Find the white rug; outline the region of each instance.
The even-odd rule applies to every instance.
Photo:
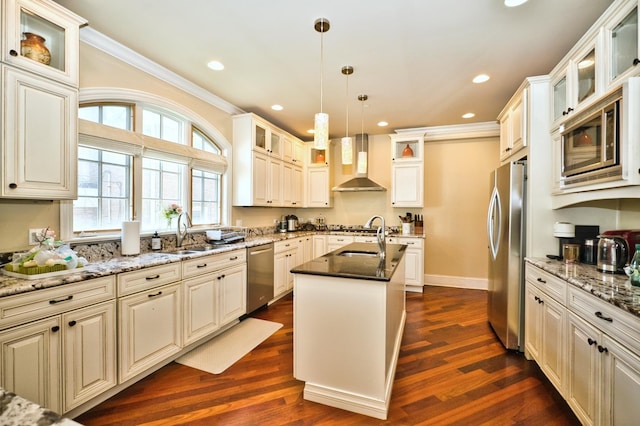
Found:
[[[175,360],[178,363],[214,374],[220,374],[265,340],[283,326],[282,324],[253,318],[248,318],[235,326]]]

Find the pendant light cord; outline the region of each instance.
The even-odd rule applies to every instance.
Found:
[[[324,112],[323,111],[323,61],[324,63],[323,56],[323,41],[324,27],[324,23],[325,22],[321,23],[322,27],[321,36],[320,51],[321,49],[320,56],[320,113]]]

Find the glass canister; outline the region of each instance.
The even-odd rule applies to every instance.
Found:
[[[640,244],[635,244],[635,252],[632,260],[629,265],[629,277],[632,285],[640,287]]]

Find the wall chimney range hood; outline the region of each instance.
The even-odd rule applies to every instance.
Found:
[[[386,189],[377,183],[368,178],[368,164],[363,173],[356,173],[353,178],[332,188],[332,191],[337,192],[353,192],[376,191],[386,191]],[[357,152],[361,151],[368,152],[368,134],[361,133],[363,134],[357,134],[354,147]],[[357,171],[358,169],[358,155],[353,155],[354,161],[353,168]]]

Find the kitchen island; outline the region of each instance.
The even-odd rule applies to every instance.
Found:
[[[294,275],[294,377],[305,382],[304,399],[386,420],[406,316],[405,307],[404,258],[406,245],[387,244],[385,257],[377,256],[378,246],[372,243],[353,243],[290,270]]]

